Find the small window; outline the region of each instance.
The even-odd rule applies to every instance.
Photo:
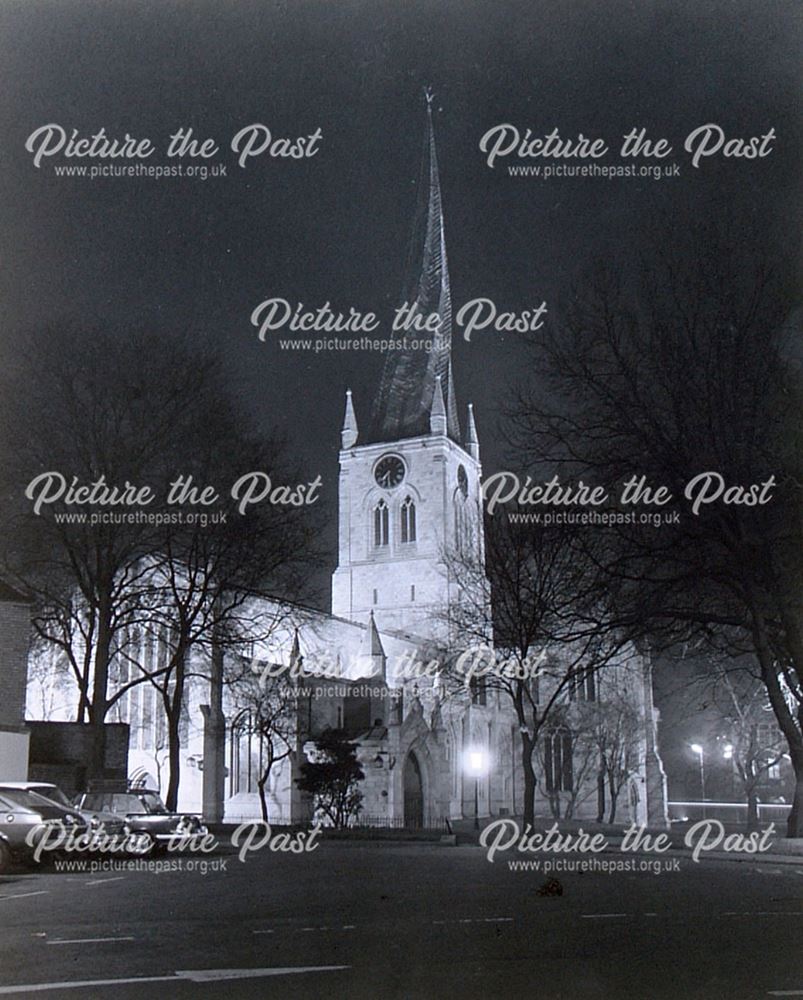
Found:
[[[380,500],[374,510],[374,545],[377,547],[383,547],[389,545],[389,513],[387,505],[384,500]]]
[[[487,685],[485,676],[472,677],[470,682],[471,700],[472,704],[482,706],[487,705]]]
[[[411,585],[410,592],[410,598],[411,602],[415,602],[415,585]]]
[[[375,606],[378,602],[378,591],[377,589],[373,589],[373,603]]]
[[[416,512],[415,505],[411,497],[407,496],[401,506],[401,543],[411,543],[416,541]]]

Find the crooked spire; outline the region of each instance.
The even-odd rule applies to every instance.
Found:
[[[452,308],[439,174],[432,116],[432,94],[427,92],[427,115],[423,158],[419,183],[418,202],[407,264],[403,302],[414,306],[414,314],[424,319],[435,313],[440,318],[436,333],[410,329],[404,347],[388,354],[374,406],[371,436],[373,440],[395,440],[429,433],[429,409],[434,398],[436,377],[441,379],[447,418],[447,434],[459,443],[460,432],[451,366],[452,326]],[[433,339],[432,351],[411,348],[410,341]]]

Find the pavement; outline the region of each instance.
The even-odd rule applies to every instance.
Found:
[[[517,995],[549,1000],[628,998],[635,1000],[734,1000],[803,995],[803,859],[784,864],[757,858],[691,861],[688,856],[624,858],[616,851],[593,858],[608,869],[572,870],[584,857],[548,858],[563,869],[544,871],[544,858],[500,856],[491,865],[480,847],[417,843],[322,841],[315,851],[303,854],[255,853],[242,863],[234,854],[159,858],[109,870],[23,871],[0,878],[0,996],[119,998],[319,998],[410,1000],[456,996],[467,1000]]]

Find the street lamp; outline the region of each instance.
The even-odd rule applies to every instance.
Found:
[[[728,784],[728,791],[731,800],[734,800],[734,784],[735,766],[734,761],[735,749],[733,743],[725,742],[722,748],[722,752],[723,760],[727,762]]]
[[[699,757],[700,769],[701,800],[702,808],[702,818],[706,819],[705,792],[705,779],[704,756],[704,749],[702,745],[697,743],[690,744],[691,751]]]
[[[474,829],[479,831],[479,804],[478,789],[480,777],[486,773],[488,765],[487,754],[481,749],[473,748],[466,751],[464,762],[465,769],[469,775],[474,775]]]

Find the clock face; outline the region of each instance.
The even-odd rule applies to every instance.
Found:
[[[466,471],[463,465],[460,465],[457,472],[458,486],[464,497],[466,497],[468,493],[468,483]]]
[[[393,455],[389,455],[382,458],[378,463],[375,470],[375,479],[378,485],[386,489],[390,489],[396,487],[403,481],[405,474],[405,467],[401,459]]]

